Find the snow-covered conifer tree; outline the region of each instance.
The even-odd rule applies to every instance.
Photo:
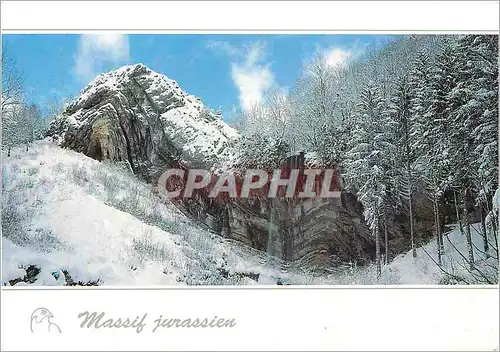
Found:
[[[356,110],[355,117],[355,125],[351,135],[352,139],[347,157],[346,179],[349,187],[356,191],[364,207],[365,218],[372,231],[376,244],[376,252],[377,272],[380,276],[381,269],[380,240],[379,230],[380,213],[384,208],[387,186],[389,182],[388,175],[390,169],[391,156],[394,151],[393,136],[394,125],[386,111],[385,101],[381,97],[380,89],[370,82],[362,93],[360,103]]]

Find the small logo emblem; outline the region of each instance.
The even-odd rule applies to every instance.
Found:
[[[50,321],[54,317],[52,313],[46,308],[38,308],[33,311],[31,318],[30,327],[32,333],[42,334],[43,333],[48,334],[61,333],[61,330],[57,324]]]

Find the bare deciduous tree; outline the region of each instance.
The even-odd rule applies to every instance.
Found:
[[[2,55],[2,87],[1,104],[2,112],[5,112],[7,107],[21,103],[23,95],[23,89],[25,77],[22,71],[18,68],[14,59],[3,52]]]

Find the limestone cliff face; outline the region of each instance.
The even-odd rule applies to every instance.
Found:
[[[72,149],[99,160],[127,161],[138,176],[154,183],[159,174],[167,168],[180,164],[188,168],[202,168],[211,169],[234,158],[231,147],[239,137],[238,132],[224,123],[220,116],[205,108],[201,100],[182,91],[176,82],[147,68],[141,64],[125,67],[99,76],[82,90],[80,94],[51,125],[47,134],[64,147]],[[175,202],[180,208],[209,229],[220,234],[284,260],[311,265],[330,266],[340,262],[354,261],[361,263],[374,259],[375,243],[364,221],[362,207],[353,194],[343,192],[340,199],[287,200],[281,199],[258,201],[252,199],[231,201],[223,204],[216,204],[201,193],[196,193],[193,198]],[[388,217],[389,246],[392,256],[407,248],[409,234],[406,211],[402,209]],[[422,197],[417,196],[415,201],[417,238],[427,239],[432,233],[432,205]]]
[[[60,146],[72,149],[99,160],[107,159],[119,161],[128,161],[135,172],[144,177],[151,179],[155,173],[163,169],[170,159],[174,159],[192,167],[210,167],[219,159],[224,157],[229,145],[239,136],[238,132],[224,123],[217,115],[205,108],[199,98],[190,95],[181,90],[176,82],[151,70],[142,64],[126,66],[114,71],[100,75],[84,88],[79,95],[50,126],[48,135],[59,139]]]

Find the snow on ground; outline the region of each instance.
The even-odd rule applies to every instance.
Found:
[[[151,186],[138,180],[125,165],[102,163],[75,152],[60,148],[48,141],[37,141],[26,153],[23,148],[13,148],[11,157],[3,156],[2,181],[2,286],[26,277],[31,265],[41,269],[32,285],[64,285],[70,275],[72,282],[95,283],[102,285],[215,285],[274,284],[279,280],[286,284],[421,284],[456,283],[458,277],[469,283],[480,283],[485,280],[478,273],[470,274],[457,249],[467,258],[466,240],[456,228],[444,238],[445,249],[444,268],[450,275],[445,275],[424,251],[437,260],[435,240],[416,250],[419,258],[413,259],[410,252],[399,256],[382,270],[382,275],[377,281],[375,267],[353,268],[326,275],[301,268],[291,267],[281,271],[282,262],[275,260],[276,265],[270,265],[264,253],[219,237],[199,227],[170,204],[163,204],[151,194]],[[481,251],[483,244],[477,223],[472,231],[478,268],[491,280],[497,280],[494,269],[498,268],[498,260],[493,258],[487,260]],[[490,233],[490,254],[496,257],[494,236]]]
[[[498,284],[498,252],[494,249],[499,247],[491,230],[488,234],[488,240],[489,244],[488,257],[484,251],[484,242],[481,233],[480,223],[471,225],[471,233],[475,262],[475,269],[471,270],[467,261],[468,257],[468,249],[466,239],[456,224],[450,225],[451,229],[446,231],[443,237],[444,251],[441,268],[438,264],[437,244],[436,239],[417,249],[417,258],[413,258],[412,251],[399,255],[390,263],[382,268],[382,275],[377,279],[375,266],[348,271],[337,278],[339,284],[385,284],[394,285],[405,284],[409,285],[426,284]]]
[[[264,254],[222,238],[200,228],[194,224],[171,204],[163,204],[151,194],[151,186],[138,180],[124,165],[101,163],[78,153],[60,148],[47,140],[35,142],[27,153],[22,147],[13,149],[10,157],[3,156],[2,181],[2,284],[24,276],[28,267],[33,264],[41,270],[34,285],[65,285],[64,272],[68,272],[74,282],[96,282],[100,285],[241,284],[257,284],[259,273],[264,277],[279,277],[279,271],[266,267]]]

